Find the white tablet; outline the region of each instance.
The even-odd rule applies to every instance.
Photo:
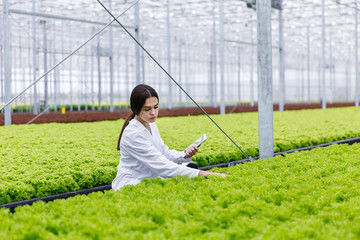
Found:
[[[184,158],[186,155],[186,153],[189,148],[193,145],[197,146],[197,147],[199,146],[207,139],[206,134],[204,134],[199,138],[192,144],[187,148],[184,150]]]

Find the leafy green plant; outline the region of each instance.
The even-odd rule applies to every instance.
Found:
[[[274,112],[274,152],[278,152],[330,142],[345,139],[352,138],[360,136],[360,117],[360,110],[352,107],[347,108],[304,110],[296,111]],[[210,165],[242,159],[245,157],[240,150],[236,148],[230,140],[204,116],[194,116],[190,117],[164,118],[158,120],[158,126],[164,140],[172,148],[185,148],[204,133],[207,133],[208,140],[203,144],[194,159],[200,166]],[[257,113],[244,113],[240,114],[216,115],[211,116],[239,146],[250,156],[258,156],[258,128]]]
[[[200,177],[195,178],[177,177],[169,179],[145,179],[137,186],[127,186],[116,192],[111,190],[104,193],[95,193],[47,203],[38,202],[30,206],[16,207],[14,215],[5,209],[0,209],[0,238],[21,239],[175,239],[352,239],[360,239],[360,192],[358,185],[360,178],[360,144],[350,145],[338,145],[267,159],[259,160],[229,168],[216,170],[232,175],[224,179],[212,175],[207,179]]]
[[[0,204],[32,198],[89,188],[101,185],[109,184],[116,175],[116,167],[119,162],[119,153],[116,149],[117,140],[124,120],[88,123],[60,124],[56,123],[35,125],[14,125],[0,128]],[[360,136],[360,110],[352,107],[335,109],[274,112],[274,148],[276,152],[328,142]],[[198,152],[193,159],[200,167],[244,158],[241,152],[204,116],[184,117],[159,118],[157,122],[163,141],[173,149],[182,150],[204,133],[207,133],[208,140],[200,147]],[[235,141],[248,155],[258,156],[258,132],[257,113],[244,113],[245,114],[212,115],[215,120]]]

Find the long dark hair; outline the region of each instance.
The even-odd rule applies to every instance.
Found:
[[[118,141],[117,150],[120,150],[120,141],[124,130],[129,123],[135,116],[139,114],[146,101],[146,99],[151,97],[155,97],[159,100],[158,94],[157,93],[153,88],[148,85],[144,84],[138,84],[133,90],[130,97],[130,105],[132,112],[132,113],[125,121],[120,134]]]

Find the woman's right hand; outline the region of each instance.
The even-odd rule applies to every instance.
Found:
[[[223,178],[228,177],[226,176],[230,176],[230,175],[223,173],[210,172],[206,171],[200,170],[198,176],[202,176],[213,175],[221,176]]]

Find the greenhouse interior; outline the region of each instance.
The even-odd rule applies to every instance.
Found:
[[[341,239],[360,239],[360,233],[360,167],[359,52],[358,19],[360,4],[355,0],[82,0],[75,1],[62,0],[2,0],[0,44],[0,220],[0,239]],[[149,95],[142,95],[135,89],[139,89]]]

